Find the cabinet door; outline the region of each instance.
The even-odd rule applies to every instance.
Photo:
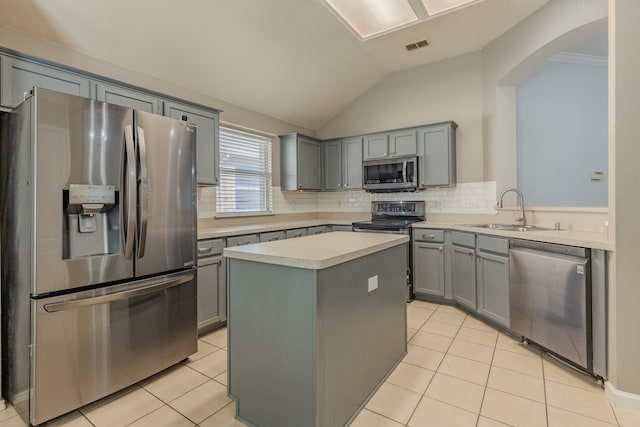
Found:
[[[418,153],[421,159],[419,172],[420,176],[420,187],[437,186],[448,186],[455,185],[456,181],[455,160],[455,148],[454,141],[451,134],[453,130],[450,125],[437,125],[418,129]]]
[[[414,272],[414,293],[419,294],[432,295],[444,297],[445,293],[444,254],[444,248],[442,243],[415,243],[413,246]]]
[[[308,232],[308,235],[312,235],[326,233],[328,229],[329,228],[325,225],[320,225],[322,226],[315,226],[309,227],[307,228]]]
[[[406,130],[394,131],[389,134],[389,157],[414,156],[417,154],[416,134],[416,129],[408,129]]]
[[[333,140],[322,143],[323,163],[323,190],[338,190],[342,188],[342,144],[341,140]]]
[[[24,101],[25,95],[34,87],[39,87],[78,96],[90,97],[89,79],[69,72],[62,71],[52,67],[36,64],[3,55],[0,59],[1,67],[0,103],[4,107],[13,108]]]
[[[295,238],[306,236],[308,235],[308,232],[307,228],[300,228],[296,229],[293,229],[285,230],[285,237],[286,239]]]
[[[165,108],[164,115],[196,125],[197,165],[197,183],[204,185],[217,185],[219,181],[219,116],[216,111],[200,109],[193,107],[172,102],[165,102]]]
[[[364,149],[363,156],[364,160],[377,159],[387,157],[389,153],[388,146],[388,133],[382,133],[380,134],[376,134],[368,135],[364,136]]]
[[[510,326],[509,303],[509,261],[508,257],[479,252],[477,258],[477,275],[478,309],[479,313],[502,325],[508,327]]]
[[[300,136],[298,137],[297,152],[298,162],[297,166],[298,170],[298,188],[305,190],[320,190],[322,186],[321,177],[321,147],[320,143]]]
[[[343,154],[342,158],[343,168],[343,189],[361,189],[362,187],[363,172],[362,159],[362,137],[355,137],[353,138],[347,138],[342,140],[342,144]]]
[[[208,330],[222,322],[226,321],[226,272],[224,258],[221,256],[198,259],[197,280],[197,310],[198,332],[202,333]]]
[[[114,85],[102,83],[96,84],[96,99],[102,101],[127,107],[155,114],[162,114],[161,105],[162,101],[158,98],[147,94],[122,87]]]
[[[454,245],[452,248],[452,282],[454,299],[458,302],[472,309],[476,310],[476,285],[475,250]]]

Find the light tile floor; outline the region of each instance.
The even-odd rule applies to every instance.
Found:
[[[566,367],[453,307],[415,301],[408,306],[408,354],[379,389],[353,423],[352,427],[447,426],[550,426],[554,427],[611,426],[640,427],[640,413],[612,407],[595,381]],[[113,395],[50,422],[47,427],[117,427],[122,426],[145,427],[181,426],[224,427],[245,426],[234,418],[236,405],[226,395],[226,329],[221,329],[199,338],[197,352],[186,361]],[[24,426],[13,407],[0,412],[0,427]]]

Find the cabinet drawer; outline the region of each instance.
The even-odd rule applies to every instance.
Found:
[[[308,235],[320,234],[323,233],[327,232],[327,226],[325,225],[321,225],[323,226],[318,226],[308,227]]]
[[[509,251],[509,240],[504,238],[499,238],[480,235],[477,238],[477,246],[479,250],[491,252],[508,255]]]
[[[353,225],[334,224],[328,226],[329,230],[330,231],[334,232],[338,231],[349,232],[353,231],[352,226]]]
[[[444,231],[440,230],[428,229],[422,229],[418,228],[413,230],[413,237],[414,241],[435,242],[444,242]]]
[[[306,228],[297,228],[299,229],[294,229],[286,230],[285,232],[285,236],[287,239],[300,237],[308,235],[308,232]]]
[[[265,242],[267,242],[279,240],[283,240],[285,237],[285,233],[282,231],[274,231],[276,232],[272,232],[262,233],[260,234],[259,239],[260,243]]]
[[[452,231],[452,243],[455,245],[464,246],[472,248],[475,248],[475,234],[471,233],[462,232],[456,231]]]
[[[198,258],[212,256],[221,254],[224,248],[224,239],[210,239],[206,240],[198,240]]]
[[[233,247],[245,245],[249,244],[258,243],[259,239],[257,234],[248,235],[238,236],[227,238],[227,247]]]

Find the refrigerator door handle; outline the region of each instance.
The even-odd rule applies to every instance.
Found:
[[[124,128],[125,138],[126,160],[125,182],[126,190],[126,205],[125,212],[126,216],[125,241],[125,248],[124,255],[127,260],[132,259],[135,239],[136,217],[135,213],[136,205],[136,162],[135,151],[132,126],[128,125]]]
[[[144,131],[141,127],[137,127],[138,145],[140,160],[140,188],[139,192],[140,204],[140,218],[139,243],[139,247],[138,258],[143,258],[145,254],[149,207],[148,204],[148,184],[149,180],[148,175],[146,144],[144,135]]]
[[[110,302],[129,299],[135,297],[157,292],[166,289],[186,283],[194,279],[193,273],[188,274],[182,274],[178,277],[174,276],[165,276],[160,279],[156,278],[144,280],[139,282],[139,286],[133,289],[129,289],[122,291],[117,291],[98,296],[46,304],[44,306],[45,311],[50,313],[82,307],[103,304]]]

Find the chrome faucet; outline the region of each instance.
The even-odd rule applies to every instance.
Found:
[[[497,208],[503,208],[503,198],[507,192],[515,192],[520,198],[520,212],[514,212],[515,220],[517,224],[522,226],[526,226],[526,222],[524,206],[524,197],[522,193],[516,188],[510,188],[503,190],[499,197],[497,204]]]

